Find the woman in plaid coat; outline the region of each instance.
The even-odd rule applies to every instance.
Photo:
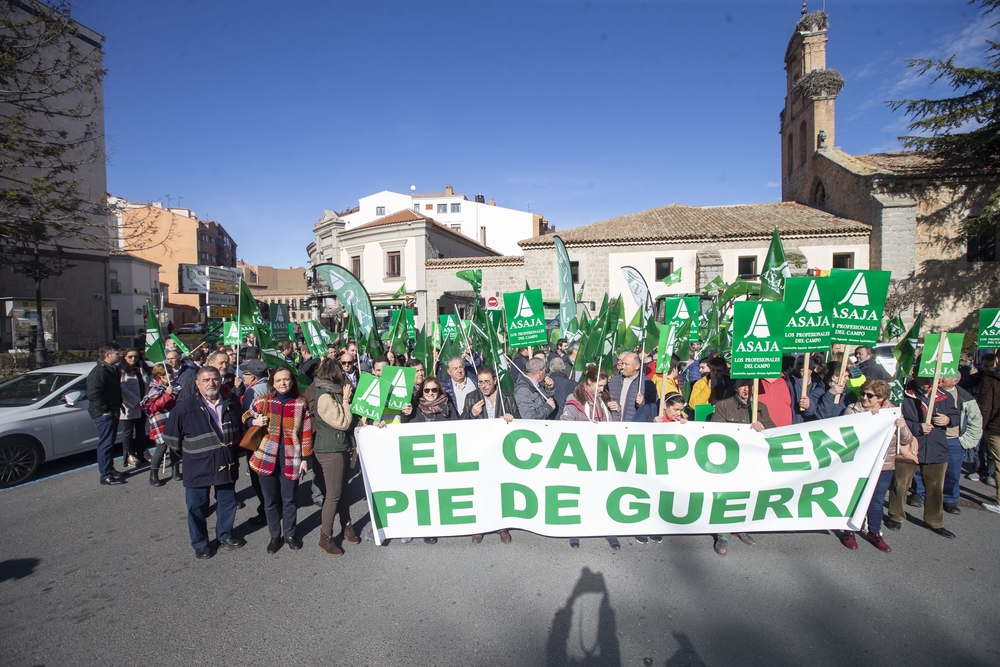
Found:
[[[176,395],[170,381],[165,367],[162,363],[153,366],[151,374],[152,380],[145,396],[138,406],[148,416],[149,436],[155,443],[156,447],[151,460],[149,484],[158,487],[165,484],[165,480],[159,479],[158,470],[166,454],[167,445],[162,436],[171,410],[174,406],[176,401]],[[180,456],[170,457],[175,460],[174,467],[175,476],[180,481]]]
[[[274,554],[281,546],[283,537],[290,549],[300,549],[303,543],[295,535],[297,512],[295,497],[299,480],[308,468],[306,458],[312,454],[313,429],[306,401],[299,396],[298,387],[291,369],[283,367],[272,372],[268,381],[268,395],[257,398],[243,417],[245,425],[267,427],[267,431],[258,449],[250,458],[250,467],[258,474],[264,501],[264,510],[271,539],[266,552]]]

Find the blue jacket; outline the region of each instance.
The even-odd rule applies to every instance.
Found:
[[[819,418],[817,411],[826,392],[825,382],[821,377],[815,374],[810,374],[810,382],[811,386],[807,393],[811,403],[809,409],[802,412],[799,407],[799,401],[801,397],[802,385],[802,376],[786,372],[783,376],[789,389],[792,399],[793,423],[801,423],[815,420]],[[835,406],[831,403],[829,407],[839,407],[841,414],[846,405]]]
[[[656,388],[652,381],[645,377],[640,371],[636,378],[630,385],[625,399],[620,406],[623,423],[631,421],[638,407],[636,400],[640,385],[643,391],[644,403],[656,403],[657,399]],[[608,380],[607,389],[613,402],[619,402],[623,380],[622,376],[617,373]]]
[[[184,476],[183,485],[187,488],[200,488],[234,483],[238,477],[239,440],[242,432],[240,420],[241,414],[236,401],[223,398],[222,431],[218,430],[200,395],[200,393],[178,403],[171,412],[163,434],[164,440],[171,449],[182,451]]]
[[[928,401],[911,382],[906,388],[902,405],[902,415],[918,443],[918,459],[920,464],[948,463],[949,457],[946,431],[949,426],[960,425],[960,415],[958,407],[950,395],[939,388],[935,399],[934,416],[943,415],[949,417],[949,424],[945,426],[934,425],[930,433],[924,434],[921,427],[926,417]]]

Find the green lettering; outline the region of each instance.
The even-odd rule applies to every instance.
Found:
[[[687,455],[689,448],[688,441],[684,436],[676,434],[654,434],[652,437],[655,473],[658,475],[668,474],[668,464],[671,459],[680,459]],[[673,447],[669,449],[666,446],[672,442]]]
[[[415,449],[414,446],[420,444],[432,444],[436,441],[434,435],[405,436],[399,436],[400,467],[403,474],[437,473],[437,464],[416,465],[415,460],[419,458],[433,458],[434,454],[433,449]]]
[[[431,516],[429,498],[429,490],[415,490],[415,500],[417,515],[417,523],[421,526],[427,526],[431,525]]]
[[[843,516],[848,517],[852,517],[855,513],[862,493],[868,480],[866,476],[859,479],[851,499],[848,504],[848,509]],[[879,502],[883,502],[885,499],[879,499]]]
[[[533,490],[526,486],[515,483],[501,483],[501,496],[502,518],[515,518],[532,519],[537,515],[538,507],[538,501],[537,496]],[[524,500],[524,509],[520,510],[516,508],[516,501],[515,494],[520,494]]]
[[[619,449],[617,436],[609,434],[599,434],[597,441],[597,471],[607,471],[609,456],[613,460],[615,468],[618,472],[628,472],[633,458],[635,458],[635,474],[647,474],[645,439],[642,434],[633,434],[627,435],[624,451]]]
[[[466,488],[444,489],[438,489],[438,496],[441,525],[451,525],[475,523],[476,519],[475,515],[455,515],[455,510],[472,509],[474,501],[470,500],[456,501],[455,496],[472,496],[475,490],[471,487]]]
[[[659,503],[659,515],[662,520],[669,523],[684,525],[692,523],[698,519],[702,514],[704,502],[704,492],[694,492],[689,494],[688,506],[686,515],[682,517],[677,516],[674,512],[675,492],[671,491],[661,491]]]
[[[559,437],[546,466],[551,469],[557,469],[564,463],[573,465],[580,471],[590,472],[592,469],[577,435],[571,432],[564,432]]]
[[[759,521],[765,519],[768,510],[772,510],[776,518],[783,519],[788,519],[793,518],[791,511],[786,506],[795,494],[793,488],[780,488],[760,491],[758,494],[753,516],[753,521]]]
[[[750,497],[750,492],[713,492],[713,500],[709,524],[719,524],[738,523],[745,520],[745,516],[725,516],[729,512],[733,512],[745,510],[747,506],[747,502],[735,503],[731,501],[747,501]]]
[[[574,498],[570,499],[560,499],[560,494],[570,494],[579,495],[580,487],[564,486],[546,486],[545,491],[545,523],[549,525],[560,525],[581,524],[580,515],[561,515],[559,510],[578,507],[578,500]]]
[[[529,470],[536,467],[542,460],[542,456],[536,453],[531,454],[525,459],[517,458],[516,447],[520,440],[526,440],[531,443],[536,444],[542,442],[542,438],[537,434],[532,431],[524,429],[519,429],[511,432],[504,438],[503,447],[502,447],[505,460],[511,465],[517,468],[525,470]]]
[[[453,433],[447,433],[443,435],[444,472],[462,472],[479,470],[479,464],[477,461],[465,462],[458,461],[457,442],[457,436]]]
[[[839,510],[832,500],[838,493],[838,486],[834,480],[824,480],[822,481],[803,485],[798,504],[798,517],[803,518],[810,518],[814,515],[812,505],[816,504],[826,517],[838,517],[842,516]]]
[[[621,511],[621,500],[626,495],[630,495],[640,500],[649,500],[649,494],[642,489],[631,487],[619,487],[611,492],[607,501],[607,513],[612,520],[621,523],[637,523],[650,517],[650,508],[648,502],[629,501],[629,509],[633,511],[629,515]]]
[[[832,460],[831,452],[836,454],[843,463],[852,462],[859,447],[859,440],[853,427],[842,427],[840,431],[844,444],[840,444],[823,431],[810,431],[809,436],[820,468],[829,466]]]
[[[388,515],[392,513],[397,513],[405,511],[408,506],[408,499],[405,493],[398,491],[381,491],[372,493],[372,498],[374,506],[374,521],[376,529],[383,529],[388,527]]]
[[[713,474],[723,474],[731,472],[738,466],[740,455],[740,446],[733,437],[717,434],[709,434],[701,437],[697,442],[694,451],[696,463],[706,472]],[[712,444],[722,444],[725,449],[725,458],[721,464],[716,464],[709,460],[708,449]]]
[[[804,452],[804,447],[785,447],[785,443],[802,442],[801,434],[796,433],[765,438],[769,446],[768,459],[772,472],[780,472],[810,470],[812,465],[807,461],[796,461],[788,462],[784,461],[784,456],[802,456]]]

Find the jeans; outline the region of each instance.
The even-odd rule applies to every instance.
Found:
[[[260,475],[259,480],[264,499],[264,511],[270,536],[273,540],[282,536],[287,537],[294,537],[297,518],[297,508],[295,500],[298,484],[298,480],[289,480],[284,474],[283,457],[279,457],[278,462],[282,465],[276,465],[274,472],[270,475]]]
[[[207,519],[211,487],[189,487],[184,489],[187,508],[188,524],[192,547],[196,550],[209,546]],[[231,538],[237,509],[234,483],[214,486],[217,504],[216,515],[216,536],[218,540],[223,541]]]
[[[114,473],[113,450],[119,422],[119,413],[113,413],[100,416],[94,420],[98,434],[97,455],[99,474],[102,479]]]
[[[943,502],[949,504],[956,504],[960,496],[960,482],[962,465],[965,455],[965,451],[962,447],[958,438],[948,438],[948,460],[944,483]],[[925,495],[925,489],[921,473],[919,469],[914,478],[915,491],[922,499]]]
[[[867,512],[867,518],[868,532],[876,534],[881,534],[881,530],[884,511],[884,502],[890,487],[893,476],[893,470],[882,470],[879,476],[873,496]]]

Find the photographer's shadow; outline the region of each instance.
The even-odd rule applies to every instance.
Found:
[[[611,607],[607,588],[602,574],[592,572],[585,566],[568,600],[556,613],[552,623],[547,644],[547,666],[552,667],[589,666],[618,667],[621,663],[615,614]]]

